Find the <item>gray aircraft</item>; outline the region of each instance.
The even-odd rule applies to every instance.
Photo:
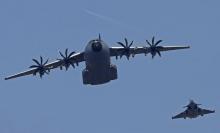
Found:
[[[133,41],[129,42],[126,38],[124,39],[125,43],[117,42],[121,47],[110,47],[103,41],[100,36],[96,39],[89,41],[83,52],[76,53],[74,52],[69,53],[67,48],[64,53],[59,52],[61,58],[56,60],[52,62],[48,62],[48,60],[44,61],[42,57],[40,57],[40,61],[33,59],[36,65],[31,65],[29,70],[11,76],[4,78],[6,80],[23,76],[30,75],[34,75],[38,74],[41,78],[45,74],[49,74],[50,70],[57,68],[68,70],[71,65],[73,68],[81,62],[85,62],[86,67],[82,72],[83,84],[89,84],[94,85],[103,84],[113,80],[117,79],[117,67],[111,63],[111,57],[116,57],[117,60],[119,56],[120,57],[125,56],[129,60],[130,56],[134,57],[137,54],[145,54],[145,57],[149,52],[152,56],[152,60],[157,53],[160,57],[162,51],[176,50],[180,49],[184,49],[191,48],[188,46],[159,46],[158,44],[162,42],[162,40],[155,41],[154,36],[151,41],[146,40],[147,46],[137,47],[133,47]]]
[[[213,113],[216,111],[212,110],[203,109],[197,106],[202,105],[200,104],[195,103],[193,100],[190,100],[190,103],[187,105],[183,107],[188,109],[185,110],[185,111],[171,118],[173,119],[182,118],[186,119],[187,117],[192,119],[193,118],[197,118],[198,116],[202,116],[206,114]]]

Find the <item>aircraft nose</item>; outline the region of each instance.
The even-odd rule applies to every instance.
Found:
[[[96,52],[98,52],[102,50],[102,45],[100,41],[94,41],[92,44],[92,50]]]

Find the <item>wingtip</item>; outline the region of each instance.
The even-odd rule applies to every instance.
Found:
[[[185,45],[184,48],[188,49],[189,47],[190,49],[190,45]]]
[[[5,80],[9,80],[9,78],[7,77],[5,78],[3,79]]]
[[[8,80],[14,78],[11,76],[7,77],[5,77],[4,80]]]

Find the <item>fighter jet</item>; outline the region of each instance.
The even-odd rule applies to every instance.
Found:
[[[165,51],[183,49],[191,48],[188,46],[159,46],[162,40],[155,41],[154,36],[151,41],[146,40],[147,45],[139,47],[135,46],[131,46],[134,44],[133,41],[129,42],[125,37],[124,42],[125,43],[119,42],[116,43],[121,46],[117,47],[109,47],[101,38],[99,33],[99,37],[88,42],[88,43],[83,52],[75,53],[77,52],[69,52],[66,48],[65,53],[59,52],[60,56],[61,57],[52,62],[47,61],[49,60],[44,61],[42,57],[40,57],[40,61],[33,59],[35,65],[30,66],[30,69],[26,71],[4,78],[7,80],[28,75],[35,75],[39,74],[42,79],[42,76],[49,73],[52,69],[58,68],[68,70],[71,65],[74,69],[76,64],[77,67],[80,62],[85,62],[85,68],[82,72],[83,84],[97,85],[106,83],[111,81],[117,79],[118,75],[117,74],[117,66],[111,63],[111,57],[116,57],[116,59],[121,58],[124,56],[129,60],[131,56],[133,57],[138,54],[151,54],[153,60],[157,53],[161,58],[161,52]]]
[[[193,118],[197,118],[198,116],[202,116],[206,114],[213,113],[216,111],[212,110],[203,109],[197,106],[202,105],[200,104],[195,103],[193,100],[190,100],[190,103],[187,105],[183,107],[188,109],[185,110],[185,111],[171,118],[173,119],[182,118],[186,119],[187,117],[192,119]]]

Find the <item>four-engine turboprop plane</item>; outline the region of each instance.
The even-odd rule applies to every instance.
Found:
[[[11,79],[23,76],[30,75],[34,75],[38,74],[41,78],[44,74],[49,74],[51,69],[59,68],[62,70],[64,67],[67,71],[71,65],[74,69],[76,64],[77,66],[81,62],[85,61],[86,67],[82,72],[83,84],[89,84],[94,85],[103,84],[113,80],[117,79],[117,69],[116,65],[111,64],[111,57],[116,57],[117,60],[119,56],[120,57],[125,56],[129,60],[130,56],[134,57],[137,54],[145,54],[145,57],[149,52],[152,56],[153,59],[157,53],[161,57],[161,52],[165,51],[183,49],[191,48],[188,46],[159,46],[162,40],[155,41],[154,36],[151,41],[146,40],[147,46],[133,47],[133,41],[129,42],[125,37],[125,43],[119,42],[120,47],[110,47],[103,41],[100,36],[96,39],[89,41],[83,52],[76,53],[74,52],[68,53],[68,49],[66,49],[64,54],[59,51],[61,58],[56,60],[52,62],[48,62],[48,59],[44,62],[42,57],[40,57],[40,61],[33,59],[36,65],[31,65],[29,70],[10,76],[5,78],[5,80]]]
[[[190,103],[186,106],[183,107],[188,109],[185,110],[185,111],[171,118],[173,119],[182,118],[186,119],[187,117],[190,118],[195,118],[201,115],[202,116],[206,114],[213,113],[216,111],[212,110],[203,109],[197,106],[202,105],[200,104],[195,103],[193,100],[190,100]]]

